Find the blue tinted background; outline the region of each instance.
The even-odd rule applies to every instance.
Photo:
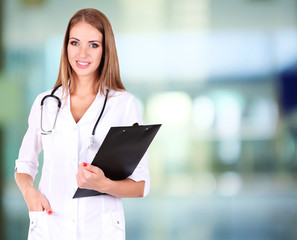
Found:
[[[122,79],[127,89],[137,97],[145,123],[163,123],[162,127],[149,150],[151,177],[151,191],[148,197],[141,199],[125,199],[127,239],[132,240],[185,240],[256,240],[290,240],[297,239],[297,174],[296,138],[297,134],[296,92],[297,34],[297,2],[293,0],[111,0],[60,1],[53,0],[1,0],[0,50],[2,66],[0,72],[0,137],[1,183],[0,239],[26,239],[28,226],[27,208],[14,181],[14,164],[22,139],[27,127],[27,118],[32,104],[37,94],[52,87],[57,77],[62,42],[67,23],[73,13],[82,8],[93,7],[105,13],[112,23],[118,50]]]

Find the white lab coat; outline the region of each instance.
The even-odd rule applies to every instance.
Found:
[[[129,126],[136,122],[143,123],[134,97],[126,91],[122,92],[110,91],[105,110],[97,127],[95,136],[96,142],[92,149],[87,148],[94,125],[101,111],[105,97],[98,93],[96,98],[79,122],[75,123],[70,110],[70,98],[61,98],[62,91],[61,86],[54,94],[62,99],[62,106],[59,112],[54,132],[49,135],[41,135],[40,128],[40,122],[41,112],[40,107],[41,99],[52,91],[40,94],[36,99],[32,107],[29,118],[29,126],[22,143],[16,163],[17,172],[30,174],[34,179],[38,170],[38,154],[43,150],[44,160],[39,188],[40,192],[45,195],[49,202],[53,211],[52,216],[44,212],[29,212],[30,224],[28,239],[57,240],[110,240],[125,239],[125,222],[121,198],[105,195],[74,199],[72,197],[77,188],[76,176],[79,164],[83,162],[91,163],[97,151],[111,126]],[[130,178],[136,181],[145,180],[144,197],[149,192],[149,173],[147,156],[145,155]]]

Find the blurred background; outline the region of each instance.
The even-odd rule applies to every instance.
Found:
[[[97,8],[106,14],[112,24],[116,40],[123,82],[128,90],[138,98],[145,124],[162,123],[162,127],[149,150],[151,177],[151,192],[145,199],[125,199],[127,240],[290,240],[297,239],[297,84],[297,0],[83,0],[0,0],[0,194],[1,198],[0,217],[0,239],[25,240],[27,236],[28,224],[27,208],[14,180],[14,166],[22,139],[27,127],[27,120],[31,105],[38,93],[50,89],[56,81],[64,32],[69,19],[79,9],[88,7]]]

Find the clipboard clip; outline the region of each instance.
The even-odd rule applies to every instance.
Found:
[[[134,127],[139,127],[140,126],[137,122],[132,125]],[[145,131],[149,130],[148,126],[145,130],[147,130]],[[125,132],[125,130],[122,131]]]

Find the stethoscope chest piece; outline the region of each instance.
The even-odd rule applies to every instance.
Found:
[[[93,135],[91,135],[89,141],[88,148],[87,146],[88,149],[92,148],[95,144],[95,136]]]

